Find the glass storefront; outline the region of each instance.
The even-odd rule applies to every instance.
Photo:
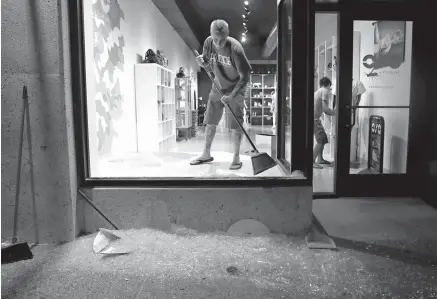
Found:
[[[90,178],[200,178],[254,178],[251,158],[256,154],[244,134],[238,151],[233,116],[220,102],[214,103],[208,100],[212,84],[209,79],[196,63],[194,52],[185,44],[166,18],[162,17],[154,3],[150,1],[135,5],[129,0],[98,1],[82,1],[84,32],[84,49],[86,92],[87,160]],[[242,105],[233,107],[243,114],[242,124],[259,152],[265,152],[277,161],[278,165],[261,173],[256,177],[290,177],[291,150],[291,44],[289,39],[281,45],[288,54],[285,63],[287,67],[285,92],[278,98],[278,77],[276,64],[262,72],[253,68]],[[215,110],[220,119],[213,134],[205,123],[208,114]],[[290,23],[291,1],[286,1],[285,19]],[[273,7],[270,19],[276,20],[276,3],[270,3]],[[209,148],[204,142],[209,138],[214,138]],[[230,32],[230,37],[237,34]],[[205,85],[208,91],[204,94]]]
[[[276,64],[253,67],[241,106],[243,126],[258,150],[272,156],[279,165],[254,176],[251,159],[256,153],[244,135],[237,156],[231,114],[225,108],[216,129],[207,161],[193,166],[191,162],[205,154],[205,140],[208,134],[204,122],[209,103],[210,79],[197,65],[193,51],[181,40],[165,18],[156,17],[158,9],[153,3],[142,4],[144,9],[133,9],[127,0],[120,0],[109,3],[104,1],[82,2],[82,21],[85,27],[94,30],[83,30],[87,145],[86,156],[89,178],[134,178],[143,180],[212,179],[220,180],[270,178],[311,180],[315,193],[338,194],[340,187],[365,186],[372,180],[385,180],[391,184],[408,176],[411,128],[410,95],[415,90],[412,86],[413,44],[413,19],[404,5],[384,19],[383,13],[388,4],[371,4],[358,1],[356,7],[338,5],[337,1],[322,1],[284,0],[277,3],[277,28]],[[329,82],[321,116],[315,113],[318,103],[315,96],[323,82]],[[234,161],[242,162],[240,169],[230,169]],[[133,30],[129,24],[135,19],[142,19]],[[321,139],[324,143],[321,153],[315,151]],[[171,37],[159,40],[151,37],[160,35]],[[249,35],[241,37],[241,42],[250,40]],[[294,170],[299,170],[300,176],[292,176]]]

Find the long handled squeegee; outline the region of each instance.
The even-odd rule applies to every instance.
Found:
[[[254,175],[261,173],[277,165],[276,161],[266,153],[260,153],[246,131],[243,126],[239,121],[236,115],[227,102],[225,105],[229,110],[232,114],[235,120],[245,135],[252,147],[255,152],[251,157],[252,164],[253,170]],[[210,79],[222,97],[224,96],[219,86],[212,76],[212,72],[205,68],[204,68]],[[196,50],[194,52],[196,56],[201,56]]]

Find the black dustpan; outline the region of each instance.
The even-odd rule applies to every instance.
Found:
[[[276,166],[277,162],[271,157],[266,153],[260,153],[258,152],[251,157],[251,158],[254,176]]]
[[[12,238],[12,240],[2,241],[1,248],[1,264],[5,264],[12,263],[24,260],[33,259],[33,254],[27,242],[23,240],[19,240],[16,238]]]
[[[255,152],[255,154],[251,156],[253,171],[254,175],[261,173],[277,165],[276,161],[266,153],[261,153],[259,152],[246,131],[241,123],[239,122],[237,117],[234,112],[227,103],[226,106],[232,114],[235,120],[239,126],[242,130],[252,147]],[[220,88],[217,83],[213,78],[211,74],[211,71],[205,68],[205,70],[209,77],[215,86],[220,95],[223,96]],[[195,50],[194,52],[196,56],[201,55]]]

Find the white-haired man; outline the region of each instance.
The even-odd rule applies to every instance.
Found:
[[[227,23],[223,20],[216,20],[212,22],[210,30],[211,35],[205,40],[203,47],[203,53],[196,58],[197,62],[201,67],[210,68],[214,71],[215,76],[215,80],[219,85],[224,96],[222,97],[213,84],[209,97],[204,122],[206,124],[205,141],[203,152],[201,156],[190,162],[192,166],[214,161],[210,151],[216,132],[216,128],[222,117],[224,108],[224,103],[228,103],[237,116],[241,124],[244,120],[244,95],[246,86],[249,81],[251,67],[241,44],[235,39],[229,36],[229,28]],[[242,165],[239,154],[242,137],[242,132],[240,128],[232,117],[231,121],[233,152],[233,160],[230,165],[229,169],[234,170],[240,169]]]

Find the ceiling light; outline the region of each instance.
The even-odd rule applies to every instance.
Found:
[[[241,34],[244,36],[247,34],[244,32]]]
[[[248,3],[250,2],[246,1],[243,3],[247,6],[250,4]]]
[[[246,40],[246,37],[244,35],[241,40],[243,42],[247,41]]]
[[[243,14],[242,17],[245,18],[246,18],[246,15]]]

